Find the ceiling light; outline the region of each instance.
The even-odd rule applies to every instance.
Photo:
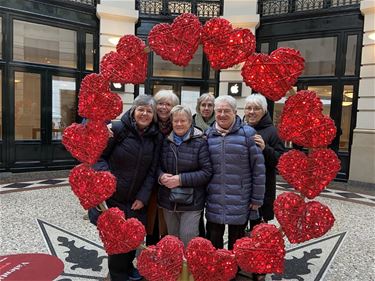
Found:
[[[119,89],[123,86],[122,85],[121,83],[112,83],[114,88]]]

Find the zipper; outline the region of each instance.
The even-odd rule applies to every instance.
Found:
[[[133,181],[129,190],[129,196],[132,195],[132,191],[133,191],[136,180],[140,166],[140,155],[144,154],[143,153],[144,140],[142,136],[141,138],[140,136],[141,144],[138,155],[137,159],[137,163],[135,173],[133,177],[134,180]]]
[[[178,161],[177,152],[177,148],[172,141],[170,144],[170,146],[175,158],[175,165],[176,175],[178,175]],[[177,207],[177,203],[175,203],[174,206],[174,212],[176,212]]]

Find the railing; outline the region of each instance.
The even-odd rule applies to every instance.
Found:
[[[216,17],[222,15],[223,7],[223,0],[205,0],[207,1],[199,0],[182,1],[174,0],[176,1],[162,0],[136,0],[136,9],[139,10],[140,15],[158,15],[171,16],[178,15],[184,13],[191,13],[195,14],[199,17]]]
[[[258,0],[258,13],[262,16],[268,16],[284,14],[292,13],[297,12],[318,10],[344,6],[356,5],[360,3],[360,0]]]

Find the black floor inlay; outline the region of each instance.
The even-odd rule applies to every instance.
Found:
[[[23,188],[31,185],[34,183],[12,183],[14,184],[10,184],[2,187],[3,188]]]
[[[39,182],[39,184],[49,184],[53,185],[63,182],[64,180],[49,179],[44,181]]]
[[[338,192],[335,194],[342,196],[346,198],[364,198],[364,197],[358,194],[354,193],[348,193]]]

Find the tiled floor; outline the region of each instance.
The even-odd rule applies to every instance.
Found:
[[[0,255],[5,255],[25,253],[44,253],[57,257],[64,262],[64,273],[54,280],[62,281],[95,280],[103,280],[107,273],[107,259],[97,232],[96,228],[83,218],[86,212],[80,206],[77,199],[71,191],[66,178],[58,178],[33,181],[26,181],[10,183],[0,185],[0,198],[1,202],[0,215],[1,220],[0,229]],[[325,280],[329,281],[346,280],[370,281],[375,279],[375,254],[374,243],[375,239],[374,222],[375,192],[369,195],[336,189],[326,189],[316,200],[330,207],[336,219],[335,225],[327,234],[320,238],[311,240],[301,244],[291,244],[285,239],[287,252],[284,275],[280,276],[268,274],[266,280],[293,280],[312,281]],[[278,182],[278,194],[287,191],[294,191],[286,182]],[[250,275],[244,273],[238,276],[236,280],[251,280]],[[269,222],[278,225],[277,221]]]

